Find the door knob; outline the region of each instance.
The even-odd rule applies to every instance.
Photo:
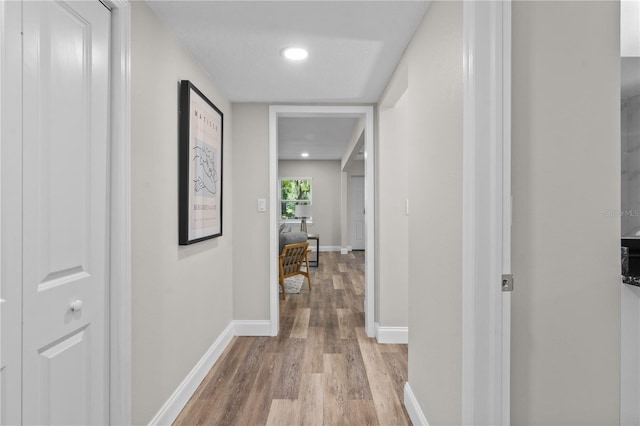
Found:
[[[79,312],[82,308],[82,304],[83,304],[81,300],[76,300],[70,303],[70,310],[73,312]]]

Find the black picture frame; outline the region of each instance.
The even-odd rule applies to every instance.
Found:
[[[182,80],[180,84],[179,107],[179,245],[187,245],[222,236],[223,228],[223,114],[190,80]]]

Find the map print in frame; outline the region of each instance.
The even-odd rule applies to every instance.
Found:
[[[222,168],[223,146],[223,113],[188,80],[182,80],[180,84],[179,151],[179,245],[187,245],[222,235]]]

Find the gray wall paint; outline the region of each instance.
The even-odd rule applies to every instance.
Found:
[[[407,170],[407,189],[411,207],[408,219],[408,297],[411,302],[408,308],[409,346],[409,383],[430,424],[461,424],[462,277],[461,268],[462,244],[462,2],[432,2],[394,76],[395,81],[408,78],[408,88],[396,117],[386,117],[383,111],[379,112],[380,120],[392,120],[400,127],[405,126],[407,158],[396,158],[389,164],[385,164],[384,150],[392,149],[395,142],[385,130],[385,121],[380,123],[379,157],[380,175],[378,180],[383,198],[392,196],[381,180],[400,167]],[[385,267],[380,264],[380,295],[386,293],[385,286],[394,284],[383,279]],[[381,236],[386,234],[393,225],[381,219],[378,224]],[[379,262],[387,262],[380,246]],[[384,301],[380,300],[380,315],[384,313]],[[378,208],[383,210],[381,197]],[[390,203],[400,201],[392,197]]]
[[[408,161],[407,147],[408,143],[407,129],[408,125],[408,95],[404,94],[392,108],[383,108],[379,110],[379,118],[377,187],[378,205],[376,217],[378,221],[378,256],[377,254],[379,296],[377,321],[381,327],[408,327],[409,235],[409,218],[405,212],[405,202],[408,197],[409,173],[407,165]]]
[[[233,193],[238,195],[234,199],[234,224],[233,229],[234,241],[250,241],[252,244],[234,244],[233,272],[234,310],[234,319],[243,320],[269,320],[269,222],[268,213],[257,213],[257,198],[269,199],[269,105],[262,104],[236,103],[232,105],[234,145],[234,151],[243,153],[235,162],[233,170]],[[330,201],[322,204],[330,210],[327,221],[322,220],[309,227],[309,232],[320,233],[320,244],[324,246],[333,245],[340,246],[340,192],[333,201],[331,196],[326,196]],[[285,165],[286,174],[302,175],[314,177],[314,185],[320,184],[319,193],[314,189],[314,202],[318,196],[324,198],[323,192],[340,191],[340,178],[339,161],[335,175],[331,172],[327,179],[318,179],[325,174],[317,175],[312,168],[314,163],[334,163],[330,161],[290,161],[290,163],[303,163],[303,168]],[[251,259],[251,267],[247,268],[247,259]],[[334,226],[323,231],[324,226]],[[324,181],[333,181],[328,185]]]
[[[269,203],[269,112],[267,104],[233,104],[233,118],[234,150],[243,154],[237,157],[233,170],[233,193],[238,195],[234,198],[234,224],[233,233],[235,242],[233,247],[234,293],[234,319],[243,320],[266,320],[270,319],[269,304],[269,217],[267,204],[267,212],[257,213],[257,198],[263,198]]]
[[[340,212],[341,206],[341,165],[339,160],[331,161],[283,160],[278,162],[278,177],[312,177],[312,185],[313,223],[308,225],[308,232],[320,235],[320,246],[340,246],[341,240]],[[299,225],[292,223],[292,230],[298,230]]]
[[[221,333],[232,319],[232,192],[229,178],[232,174],[231,106],[201,69],[164,28],[144,2],[132,2],[131,82],[132,94],[132,195],[132,365],[133,379],[132,388],[133,424],[147,424]],[[224,213],[223,236],[187,247],[178,247],[177,128],[178,81],[188,78],[224,112]]]
[[[462,2],[433,2],[429,8],[422,25],[415,35],[409,53],[408,109],[409,113],[409,197],[411,205],[409,220],[409,298],[412,302],[409,307],[409,382],[430,423],[437,425],[461,423],[462,315],[462,272],[460,267],[462,255],[462,17]]]
[[[620,218],[605,211],[620,209],[620,147],[619,4],[615,2],[513,2],[513,155],[513,269],[516,279],[512,308],[512,423],[533,425],[582,424],[618,424],[620,405]]]
[[[350,176],[364,176],[365,174],[365,167],[364,160],[355,160],[352,164],[346,171],[347,172],[348,172]]]

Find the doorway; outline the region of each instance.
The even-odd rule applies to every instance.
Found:
[[[360,106],[270,106],[269,121],[270,207],[270,313],[271,335],[277,335],[279,328],[279,301],[277,260],[278,256],[278,168],[278,119],[290,117],[342,117],[360,118],[364,120],[365,177],[364,182],[364,203],[366,211],[372,213],[366,215],[365,228],[374,230],[374,161],[373,107]],[[366,334],[370,337],[374,337],[374,309],[375,305],[374,282],[374,258],[375,236],[374,232],[370,232],[367,236],[365,247],[365,328]]]

